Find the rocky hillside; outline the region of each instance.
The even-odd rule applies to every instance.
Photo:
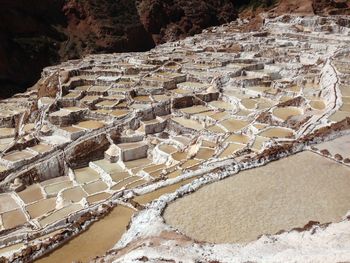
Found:
[[[298,0],[294,1],[282,0],[280,5],[276,5],[277,0],[145,0],[50,0],[3,0],[0,11],[0,99],[24,90],[34,84],[38,79],[43,67],[57,63],[64,60],[78,58],[90,53],[102,53],[149,50],[157,44],[174,40],[198,33],[204,28],[232,21],[244,10],[245,14],[254,17],[258,13],[274,6],[279,13],[295,11],[298,1],[307,6],[305,13],[322,13],[326,10],[333,13],[349,9],[349,5],[346,0]]]
[[[0,97],[6,97],[23,90],[36,82],[43,67],[56,63],[63,60],[78,58],[89,53],[100,53],[148,50],[159,43],[196,33],[209,26],[216,25],[230,21],[236,18],[236,12],[232,0],[212,0],[208,1],[198,0],[193,1],[179,0],[119,0],[115,1],[103,0],[54,0],[50,1],[42,0],[3,0],[0,12]]]
[[[288,0],[280,0],[277,6],[270,11],[277,13],[275,14],[280,15],[288,13],[292,13],[304,15],[308,15],[312,14],[324,16],[331,15],[350,15],[350,1],[346,0],[292,0],[294,1]]]

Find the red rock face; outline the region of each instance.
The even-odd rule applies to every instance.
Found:
[[[350,2],[347,0],[313,0],[313,10],[314,8],[316,14],[323,15],[350,15]]]
[[[341,15],[350,14],[350,2],[347,0],[292,0],[294,1],[288,0],[279,0],[277,6],[273,10],[276,15],[282,15],[288,13],[295,13],[303,15],[314,15],[312,14],[319,15]]]
[[[237,18],[237,14],[233,0],[223,0],[219,1],[215,0],[204,1],[198,0],[189,1],[185,0],[142,0],[139,5],[139,11],[141,18],[141,20],[146,29],[152,36],[156,43],[160,43],[168,41],[172,41],[177,39],[198,33],[204,28],[229,22]]]
[[[151,49],[155,45],[149,34],[145,29],[140,20],[135,1],[125,0],[114,1],[102,0],[94,0],[82,1],[70,0],[64,6],[62,10],[67,20],[67,26],[65,30],[69,40],[61,47],[60,56],[65,59],[77,58],[90,53],[103,53],[130,51],[145,51]]]

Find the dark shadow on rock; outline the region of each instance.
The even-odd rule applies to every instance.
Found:
[[[5,0],[1,2],[0,17],[0,98],[6,98],[16,93],[24,91],[35,83],[40,77],[41,72],[44,67],[55,64],[68,59],[78,58],[91,53],[103,53],[137,51],[145,51],[153,48],[155,44],[152,38],[146,31],[139,18],[135,1],[127,0],[112,1],[104,0],[88,0],[84,1],[74,0],[54,0],[50,1],[44,0]]]

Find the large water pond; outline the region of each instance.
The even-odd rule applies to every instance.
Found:
[[[167,223],[175,227],[188,236],[198,240],[217,243],[240,242],[248,242],[256,239],[263,234],[274,234],[281,230],[289,230],[295,227],[302,227],[311,220],[320,221],[321,223],[339,221],[350,209],[350,168],[344,166],[326,158],[310,152],[303,152],[296,155],[274,162],[262,167],[245,171],[226,179],[203,187],[194,193],[179,199],[169,205],[164,212],[164,216]]]

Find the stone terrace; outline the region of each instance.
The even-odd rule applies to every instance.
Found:
[[[81,60],[67,62],[44,70],[42,81],[55,90],[56,97],[45,97],[40,83],[26,92],[0,102],[0,170],[1,182],[0,207],[1,244],[19,242],[26,233],[29,242],[33,236],[65,228],[71,219],[112,200],[124,201],[135,195],[135,189],[142,189],[162,182],[166,185],[206,173],[213,167],[228,159],[237,161],[252,158],[267,148],[292,142],[323,127],[350,117],[350,38],[350,19],[338,17],[324,18],[319,17],[305,18],[283,16],[273,19],[266,19],[262,32],[239,33],[240,26],[238,22],[206,30],[201,34],[181,41],[165,44],[145,53],[132,53],[88,56]]]

